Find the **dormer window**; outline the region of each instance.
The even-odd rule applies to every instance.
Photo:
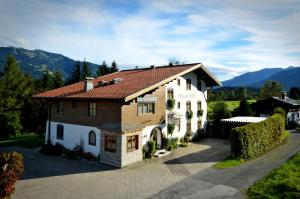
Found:
[[[186,88],[187,90],[191,90],[191,81],[192,80],[188,79],[186,81]]]

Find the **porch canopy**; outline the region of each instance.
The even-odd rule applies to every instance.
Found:
[[[239,117],[235,117],[227,119],[221,119],[221,122],[224,123],[242,123],[246,124],[251,123],[257,123],[265,120],[267,118],[265,117],[258,117],[242,116],[237,116]]]
[[[243,126],[247,124],[253,123],[257,123],[265,120],[266,119],[268,118],[264,117],[259,117],[241,116],[237,116],[239,117],[235,117],[226,119],[221,119],[222,129],[222,137],[224,137],[224,128],[226,132],[225,132],[227,136],[226,137],[228,136],[231,129],[236,127]]]

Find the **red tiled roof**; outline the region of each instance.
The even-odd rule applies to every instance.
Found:
[[[197,64],[190,64],[171,66],[159,67],[142,69],[126,70],[121,71],[100,77],[93,80],[94,87],[92,90],[85,92],[84,89],[84,81],[83,81],[70,85],[41,93],[34,96],[36,98],[64,98],[69,99],[73,98],[96,99],[124,99],[127,97],[165,80],[172,77],[182,73],[189,70],[196,66],[202,67],[201,64],[195,63]],[[110,84],[102,86],[98,86],[99,81],[111,81],[117,78],[123,78],[123,80],[119,82],[114,84]]]

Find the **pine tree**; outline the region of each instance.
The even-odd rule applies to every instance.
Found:
[[[80,63],[78,60],[75,65],[71,74],[71,76],[69,80],[68,81],[69,84],[76,83],[80,81],[81,81],[81,70]]]
[[[62,76],[61,72],[57,71],[55,71],[52,77],[53,79],[53,89],[58,88],[64,86],[64,80]]]
[[[110,73],[110,70],[105,61],[103,61],[103,63],[101,65],[100,64],[96,73],[98,77],[105,75]]]
[[[84,78],[86,77],[90,77],[91,76],[91,72],[88,64],[84,59],[83,64],[81,79],[82,80],[86,79]]]
[[[118,67],[117,63],[114,61],[113,60],[111,67],[111,73],[117,72],[119,70]]]
[[[20,69],[14,57],[8,56],[5,63],[4,68],[4,72],[0,79],[0,126],[1,130],[0,135],[2,137],[9,135],[16,135],[20,134],[22,129],[21,120],[21,110],[24,104],[24,99],[28,98],[32,93],[32,88],[30,85],[31,82],[29,80]]]

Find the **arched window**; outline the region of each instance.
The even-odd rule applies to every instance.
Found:
[[[94,131],[90,131],[89,134],[89,145],[93,145],[96,146],[96,135]]]

